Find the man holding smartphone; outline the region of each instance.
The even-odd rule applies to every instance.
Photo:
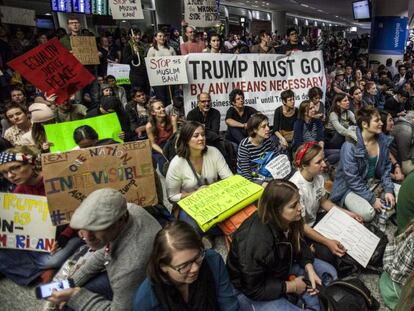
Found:
[[[132,310],[132,301],[135,290],[145,278],[146,263],[152,250],[153,242],[156,234],[161,228],[156,220],[142,208],[134,204],[128,203],[119,191],[108,188],[103,188],[92,192],[82,203],[72,216],[71,227],[80,230],[79,234],[88,246],[95,251],[79,269],[71,276],[76,287],[58,291],[54,291],[48,300],[58,305],[66,303],[64,310],[80,310],[84,311],[91,310],[120,310],[125,311]],[[105,271],[107,275],[102,275],[101,271]]]

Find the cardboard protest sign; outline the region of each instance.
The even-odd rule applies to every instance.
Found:
[[[8,65],[18,72],[35,86],[48,94],[57,94],[56,102],[59,104],[63,103],[68,98],[79,90],[91,83],[95,78],[59,41],[56,37],[46,43],[38,46],[24,54],[8,62]]]
[[[100,64],[100,62],[96,42],[95,36],[71,36],[70,38],[72,50],[72,54],[78,59],[81,64],[86,65],[91,65]]]
[[[215,224],[224,220],[261,197],[263,191],[263,187],[250,181],[239,175],[233,176],[212,184],[207,187],[195,192],[189,196],[183,199],[178,202],[179,206],[185,210],[197,223],[204,232],[205,232]]]
[[[185,20],[191,25],[197,27],[210,27],[215,26],[220,23],[219,15],[217,11],[217,7],[216,0],[184,0]]]
[[[50,149],[52,153],[69,151],[78,146],[73,139],[74,130],[80,126],[87,125],[91,126],[98,134],[98,138],[101,139],[111,138],[116,141],[123,142],[118,136],[122,130],[116,113],[111,113],[100,116],[79,120],[67,122],[44,125],[48,142],[53,143]]]
[[[267,115],[272,123],[275,109],[283,103],[280,96],[282,91],[290,89],[295,93],[296,105],[308,98],[307,94],[310,88],[319,86],[325,94],[326,88],[326,81],[322,51],[296,52],[290,56],[282,55],[248,54],[222,54],[200,53],[187,55],[187,72],[189,83],[183,87],[186,114],[197,105],[197,95],[204,91],[210,93],[213,107],[219,110],[222,116],[221,130],[226,128],[224,118],[228,109],[231,105],[227,95],[235,88],[243,90],[245,97],[245,104],[251,106]]]
[[[48,209],[48,205],[46,197],[40,196],[9,193],[0,193],[0,217],[1,221],[0,244],[0,248],[17,249],[45,252],[50,252],[55,239],[56,229],[52,224]]]
[[[109,4],[111,9],[113,19],[119,19],[123,20],[130,19],[144,19],[143,11],[142,8],[141,4],[141,0],[109,0]]]
[[[98,189],[109,187],[118,190],[126,197],[127,201],[142,206],[154,205],[158,203],[152,162],[150,142],[147,140],[128,143],[101,146],[61,153],[49,154],[42,154],[42,168],[46,193],[48,201],[50,214],[53,225],[69,223],[72,215],[75,210],[86,197],[90,193]]]
[[[0,12],[1,22],[4,24],[13,24],[29,26],[36,27],[36,14],[35,10],[25,9],[15,7],[5,6],[0,6]]]
[[[108,63],[107,70],[107,75],[113,75],[115,78],[118,85],[129,84],[130,84],[129,74],[130,72],[130,65],[124,64],[112,63]]]
[[[187,84],[188,82],[186,68],[186,56],[166,56],[162,57],[149,57],[145,58],[146,65],[148,76],[151,86],[173,85],[182,84]]]

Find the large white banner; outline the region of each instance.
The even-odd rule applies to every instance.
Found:
[[[184,0],[185,15],[185,19],[190,26],[201,27],[210,27],[215,26],[220,23],[219,15],[217,12],[217,7],[216,0]]]
[[[245,97],[245,104],[253,107],[268,116],[271,124],[273,123],[273,117],[275,109],[282,104],[280,95],[282,91],[290,89],[295,93],[296,105],[307,98],[308,90],[313,87],[320,87],[325,94],[326,81],[322,51],[313,52],[299,52],[293,53],[289,56],[282,55],[244,54],[213,54],[209,53],[191,54],[187,55],[187,68],[188,84],[184,86],[184,101],[186,114],[197,105],[197,95],[202,92],[210,93],[212,101],[212,107],[220,111],[222,118],[221,129],[225,130],[224,118],[230,105],[229,94],[235,88],[243,90]]]
[[[56,232],[56,227],[52,225],[51,219],[48,208],[47,199],[45,196],[40,196],[9,193],[0,193],[0,248],[18,249],[45,252],[50,252],[53,245]]]

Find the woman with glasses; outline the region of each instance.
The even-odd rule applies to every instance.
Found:
[[[147,277],[136,292],[133,304],[133,311],[173,311],[177,310],[190,311],[207,311],[224,310],[228,311],[239,310],[239,306],[229,279],[225,265],[220,255],[213,250],[205,250],[200,237],[194,229],[186,223],[178,221],[169,224],[158,233],[155,238],[152,252],[147,269]]]
[[[80,246],[81,242],[77,236],[77,232],[67,226],[56,239],[50,253],[29,251],[25,250],[0,249],[0,273],[20,285],[28,285],[42,275],[42,273],[49,269],[58,269],[71,254]],[[19,146],[0,153],[0,173],[5,178],[16,186],[13,192],[15,193],[45,196],[45,191],[41,169],[37,151],[26,146]]]
[[[317,284],[326,286],[333,280],[337,278],[336,270],[329,264],[321,260],[315,259],[312,252],[304,239],[304,221],[301,214],[303,207],[300,202],[300,195],[297,187],[291,182],[278,180],[274,180],[269,182],[258,204],[258,211],[244,221],[234,234],[232,243],[227,262],[230,278],[238,293],[237,297],[243,311],[261,311],[272,310],[295,311],[303,310],[292,301],[300,297],[306,304],[309,310],[319,310],[319,304]]]

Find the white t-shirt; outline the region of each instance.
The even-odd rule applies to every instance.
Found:
[[[199,187],[197,180],[193,172],[186,159],[182,158],[177,155],[171,160],[166,177],[166,188],[169,200],[177,203],[181,198],[181,192],[192,192],[198,189]],[[202,183],[208,185],[217,181],[219,176],[222,180],[233,175],[224,158],[218,149],[212,146],[208,146],[207,152],[203,155],[202,174],[198,176]]]
[[[305,179],[298,170],[290,179],[291,183],[292,182],[298,187],[300,195],[300,200],[304,208],[302,210],[302,216],[308,225],[313,226],[315,222],[317,213],[320,207],[320,200],[325,196],[324,179],[322,175],[317,176],[310,182]]]

